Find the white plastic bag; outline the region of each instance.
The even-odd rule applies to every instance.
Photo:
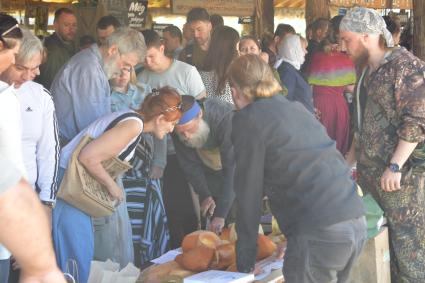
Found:
[[[108,260],[106,262],[94,261],[91,262],[90,275],[89,273],[88,283],[135,283],[140,275],[140,270],[130,263],[124,268],[120,272],[119,268],[119,264]]]

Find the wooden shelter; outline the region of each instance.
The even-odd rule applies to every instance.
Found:
[[[274,28],[274,15],[275,9],[285,8],[288,9],[304,9],[306,22],[308,24],[317,18],[322,17],[329,18],[331,9],[335,9],[339,7],[351,7],[356,5],[379,9],[413,9],[414,13],[414,37],[413,50],[420,58],[425,59],[425,42],[419,39],[425,38],[425,1],[421,0],[236,0],[228,2],[239,2],[245,5],[247,3],[252,6],[252,14],[254,17],[254,30],[256,34],[261,34],[266,31],[273,32]],[[108,4],[115,3],[127,3],[126,0],[0,0],[0,11],[11,13],[22,19],[20,23],[34,25],[36,30],[46,30],[52,28],[47,26],[47,22],[46,18],[54,12],[57,8],[65,6],[77,6],[83,7],[80,12],[86,14],[93,14],[97,17],[110,12],[108,8]],[[152,11],[157,10],[173,13],[173,4],[183,0],[148,0],[148,9]],[[217,7],[224,5],[222,0],[210,0],[190,1],[184,2],[202,5],[204,2]],[[35,23],[28,21],[28,16],[36,18]],[[104,5],[105,9],[100,9],[93,6]],[[231,13],[236,9],[226,9]],[[246,13],[249,13],[250,9],[245,9]],[[76,5],[72,5],[72,3],[79,3]]]

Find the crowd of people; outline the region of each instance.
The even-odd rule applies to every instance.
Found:
[[[395,282],[425,282],[425,199],[424,195],[425,86],[424,81],[425,63],[399,45],[401,26],[394,17],[382,17],[376,10],[354,7],[344,16],[316,20],[309,26],[304,39],[291,25],[280,23],[273,35],[265,34],[260,40],[253,36],[241,36],[218,15],[210,15],[203,7],[189,10],[183,30],[173,25],[166,27],[161,35],[153,30],[138,31],[124,26],[113,16],[104,16],[97,24],[97,40],[86,35],[76,44],[77,17],[71,9],[61,8],[55,12],[54,33],[42,41],[10,16],[0,13],[0,171],[0,224],[0,282],[29,282],[61,283],[73,264],[78,271],[71,274],[80,283],[88,282],[91,260],[113,260],[123,268],[130,262],[141,268],[151,260],[180,245],[184,236],[198,229],[207,229],[219,234],[227,224],[236,223],[237,240],[236,249],[237,270],[241,272],[256,272],[256,243],[264,199],[269,202],[271,211],[287,240],[283,272],[286,283],[347,282],[351,270],[366,242],[365,210],[356,181],[365,193],[370,193],[384,211],[390,231],[392,277]],[[65,197],[63,190],[72,186],[72,175],[78,165],[105,189],[115,208],[106,216],[95,215],[74,200]],[[132,166],[116,178],[103,165],[112,159]],[[357,181],[350,173],[357,165]]]

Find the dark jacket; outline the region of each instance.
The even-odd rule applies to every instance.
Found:
[[[314,114],[313,96],[311,87],[310,86],[296,69],[288,62],[283,61],[277,70],[283,85],[287,88],[288,92],[287,99],[293,101],[297,101],[303,104],[306,109],[310,112]]]
[[[201,201],[210,196],[218,197],[216,210],[214,215],[218,217],[226,217],[233,202],[234,196],[233,188],[234,166],[234,160],[233,149],[230,137],[232,129],[231,126],[234,106],[217,98],[208,98],[200,105],[203,109],[203,118],[210,127],[210,133],[207,141],[203,148],[208,149],[219,148],[222,167],[222,185],[217,196],[208,183],[205,170],[208,170],[199,156],[196,149],[189,147],[182,143],[175,133],[172,134],[173,141],[178,160],[184,173],[197,194],[198,192]]]
[[[198,45],[196,42],[193,42],[189,44],[180,52],[178,59],[179,60],[191,65],[195,66],[200,71],[203,67],[205,58],[207,54],[207,51],[202,50]]]
[[[59,38],[55,32],[50,36],[44,39],[44,45],[47,50],[47,58],[45,62],[40,66],[40,74],[35,81],[43,85],[46,89],[50,89],[52,83],[56,75],[64,64],[78,51],[73,43],[66,43]]]
[[[281,229],[286,236],[293,236],[317,228],[324,227],[364,215],[363,203],[357,193],[356,186],[350,177],[350,171],[343,157],[337,150],[334,141],[329,138],[324,128],[316,118],[303,110],[301,105],[289,101],[281,95],[276,95],[270,98],[259,99],[234,114],[232,138],[236,164],[234,183],[234,190],[236,195],[237,213],[236,228],[238,237],[237,246],[237,263],[239,272],[248,272],[254,266],[256,255],[256,243],[261,213],[262,196],[268,196],[273,214],[276,218]]]

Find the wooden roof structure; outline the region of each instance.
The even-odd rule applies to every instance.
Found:
[[[412,5],[412,0],[345,0],[330,0],[331,5],[345,7],[351,7],[356,5],[363,6],[367,6],[375,8],[388,8],[411,9]],[[24,4],[30,2],[37,3],[48,3],[69,4],[79,0],[0,0],[1,4],[0,6],[13,6],[20,7],[26,5]],[[296,8],[300,9],[305,8],[305,4],[306,0],[274,0],[274,6],[277,8]],[[149,7],[154,8],[170,8],[170,0],[149,0]]]

